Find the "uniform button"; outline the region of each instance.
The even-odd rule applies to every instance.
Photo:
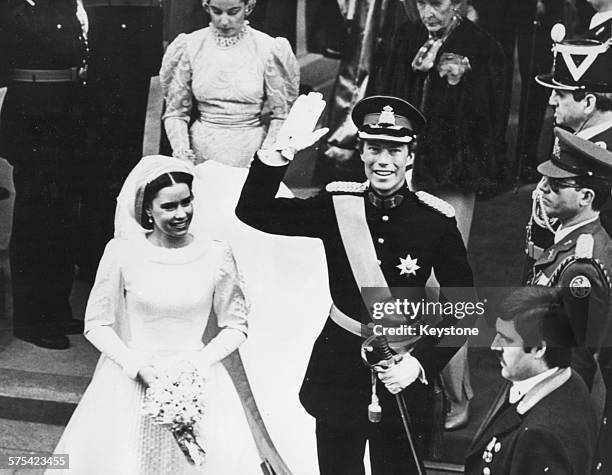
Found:
[[[383,238],[378,238],[377,241],[379,244],[383,244],[385,242]]]
[[[62,24],[59,24],[59,22],[56,26],[57,29],[62,29]]]
[[[381,220],[385,222],[389,221],[389,216],[385,215],[383,215],[381,219],[383,219]]]
[[[607,425],[607,417],[604,417],[603,420],[603,425]]]
[[[128,26],[124,23],[122,23],[121,26],[122,29],[126,29],[127,27]]]
[[[484,475],[491,475],[491,471],[489,467],[484,467],[482,472],[483,474]]]
[[[600,462],[598,462],[596,468],[597,471],[601,471],[602,467],[602,463]]]

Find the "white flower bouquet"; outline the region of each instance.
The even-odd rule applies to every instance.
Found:
[[[152,416],[154,423],[166,426],[172,433],[180,448],[190,464],[200,466],[204,463],[206,453],[196,435],[196,425],[202,418],[204,414],[204,378],[194,367],[187,369],[183,368],[175,371],[164,371],[146,391],[143,409],[145,414]]]

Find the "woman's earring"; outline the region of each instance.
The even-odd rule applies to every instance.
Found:
[[[148,215],[148,219],[147,220],[149,224],[153,224],[153,219],[151,215]]]

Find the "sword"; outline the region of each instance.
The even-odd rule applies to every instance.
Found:
[[[418,454],[412,433],[411,426],[410,416],[404,399],[399,392],[395,397],[404,430],[408,441],[411,454],[414,460],[419,475],[423,475],[426,473],[422,459]],[[384,360],[390,362],[393,360],[393,354],[386,337],[373,335],[367,339],[362,343],[362,358],[367,365],[372,369],[372,366],[365,355],[368,348],[372,348],[372,344],[381,351]],[[371,422],[379,422],[381,414],[374,388],[372,404],[369,407],[369,412],[368,417]],[[373,388],[375,385],[375,381],[373,381]]]

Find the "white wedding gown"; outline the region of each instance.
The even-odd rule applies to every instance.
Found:
[[[64,432],[54,453],[69,455],[69,475],[111,474],[142,475],[162,474],[166,475],[200,473],[220,475],[261,474],[259,455],[249,429],[237,392],[224,367],[218,362],[202,370],[206,377],[205,415],[199,427],[207,457],[204,467],[194,467],[188,463],[168,429],[152,423],[150,418],[142,413],[144,391],[141,383],[129,376],[129,367],[138,368],[138,361],[150,361],[160,368],[184,359],[196,362],[205,349],[201,339],[213,308],[220,327],[246,331],[247,312],[231,252],[227,245],[199,238],[182,249],[167,249],[152,245],[143,235],[132,239],[111,241],[105,250],[87,308],[86,330],[111,327],[120,339],[107,338],[103,345],[108,349],[101,357],[89,385]]]
[[[249,316],[249,337],[240,350],[256,402],[262,414],[264,422],[279,453],[294,475],[311,475],[318,473],[314,419],[301,406],[298,396],[313,344],[327,317],[331,303],[328,286],[326,262],[322,243],[315,239],[270,235],[251,228],[237,219],[234,210],[248,172],[246,168],[231,167],[211,160],[197,166],[199,179],[194,182],[196,209],[193,224],[194,233],[206,234],[229,243],[234,253],[238,268],[242,275],[251,309]],[[293,196],[290,190],[282,184],[279,196],[289,197]]]

